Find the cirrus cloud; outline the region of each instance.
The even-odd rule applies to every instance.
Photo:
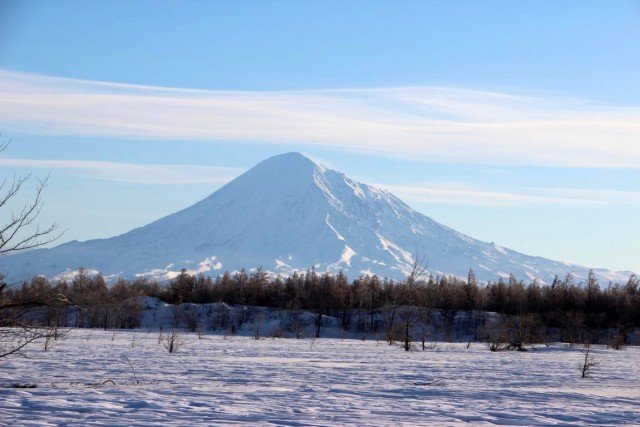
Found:
[[[640,108],[611,105],[597,102],[556,97],[524,95],[455,88],[431,87],[290,91],[212,91],[142,86],[41,76],[0,69],[0,128],[44,134],[102,136],[135,139],[234,141],[267,144],[294,143],[298,146],[315,146],[435,162],[453,162],[487,164],[637,168],[640,164]]]
[[[140,164],[86,160],[54,160],[32,159],[0,158],[0,167],[32,169],[65,170],[77,171],[84,177],[108,181],[144,184],[171,185],[202,184],[226,184],[245,170],[237,168],[193,165]]]
[[[405,185],[390,185],[380,184],[379,187],[384,188],[406,201],[444,205],[493,206],[531,206],[554,205],[617,205],[640,205],[640,191],[633,191],[610,189],[554,188],[521,188],[516,191],[499,191],[489,188],[482,188],[461,184],[453,184],[446,182],[430,182],[421,184]]]

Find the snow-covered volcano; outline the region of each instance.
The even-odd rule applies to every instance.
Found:
[[[223,272],[262,266],[267,271],[288,274],[315,266],[317,271],[343,271],[353,278],[365,273],[401,279],[411,267],[417,254],[424,256],[430,273],[466,276],[471,267],[479,280],[496,280],[512,273],[523,280],[537,278],[549,283],[555,274],[562,277],[571,271],[578,279],[587,275],[587,268],[523,254],[463,235],[417,212],[387,191],[351,180],[343,174],[326,168],[298,153],[286,153],[265,160],[195,205],[119,236],[106,239],[67,243],[51,249],[42,249],[6,257],[0,260],[0,267],[10,279],[16,280],[35,275],[53,276],[83,267],[101,272],[106,276],[132,277],[138,274],[169,279],[182,269],[216,275]],[[624,280],[629,274],[600,269],[595,271],[601,278]]]

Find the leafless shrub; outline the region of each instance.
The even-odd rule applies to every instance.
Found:
[[[400,334],[401,326],[396,323],[397,317],[397,308],[399,308],[395,305],[387,306],[383,307],[381,311],[384,320],[385,332],[385,336],[386,340],[389,345],[393,345],[398,338]]]
[[[271,333],[271,338],[273,339],[277,338],[281,338],[284,336],[283,329],[279,326],[275,328],[274,328],[272,332]]]
[[[172,328],[169,332],[161,337],[161,342],[165,348],[169,353],[175,353],[179,351],[183,347],[184,341],[182,337],[177,328]]]
[[[50,332],[45,338],[44,351],[48,351],[58,339],[59,338],[63,337],[71,331],[67,328],[61,328],[55,325],[49,328]]]
[[[172,327],[170,331],[166,334],[161,334],[159,340],[170,354],[178,352],[184,344],[184,340],[178,328],[179,324],[180,315],[179,304],[176,304],[173,309]]]
[[[618,332],[610,338],[608,343],[607,344],[607,348],[611,348],[615,350],[621,350],[624,348],[625,344],[625,334],[620,332]]]
[[[519,342],[509,342],[499,338],[492,341],[488,344],[489,350],[493,352],[506,351],[528,351],[523,345],[523,343]]]
[[[496,338],[488,343],[488,347],[491,352],[505,351],[507,348],[507,342],[500,338]]]
[[[204,328],[203,328],[201,323],[199,321],[196,330],[198,338],[199,339],[203,339],[204,337]]]
[[[198,313],[198,309],[196,305],[192,304],[186,304],[183,311],[182,316],[184,323],[189,331],[194,332],[198,330],[200,323],[200,314]]]
[[[292,311],[289,316],[289,320],[286,326],[286,330],[293,332],[297,340],[303,337],[306,324],[302,317],[300,312],[296,311]]]
[[[433,350],[437,351],[440,349],[441,343],[434,341],[432,342],[425,342],[423,349],[424,350]]]
[[[594,356],[591,352],[591,344],[587,343],[584,347],[585,349],[583,362],[580,364],[581,378],[587,378],[591,377],[592,370],[597,364]]]
[[[254,332],[253,337],[255,340],[259,340],[260,336],[260,332],[264,317],[263,313],[260,312],[256,317],[255,315],[254,326]]]

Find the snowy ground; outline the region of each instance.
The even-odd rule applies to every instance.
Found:
[[[184,347],[176,354],[169,354],[158,342],[158,333],[87,330],[72,330],[68,336],[45,353],[39,344],[30,351],[29,358],[0,359],[0,425],[108,425],[112,426],[149,425],[451,425],[640,425],[640,347],[618,351],[596,348],[594,353],[599,364],[593,371],[593,378],[581,379],[578,367],[583,358],[582,349],[557,345],[524,352],[491,353],[483,344],[437,344],[433,349],[404,352],[400,346],[389,346],[385,342],[330,339],[263,339],[256,341],[248,337],[236,337],[184,335]],[[38,388],[11,388],[16,383]]]

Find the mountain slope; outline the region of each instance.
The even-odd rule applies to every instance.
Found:
[[[39,274],[51,276],[83,266],[110,276],[132,277],[138,274],[161,278],[171,278],[182,268],[212,274],[261,266],[269,271],[287,274],[295,270],[303,271],[315,265],[318,271],[335,271],[342,269],[352,277],[365,273],[400,279],[410,270],[415,254],[424,255],[430,273],[465,276],[471,267],[479,280],[496,280],[512,273],[523,280],[537,278],[549,283],[555,274],[563,276],[570,272],[579,279],[587,276],[588,268],[526,255],[463,235],[415,211],[387,191],[353,181],[341,173],[327,169],[298,153],[287,153],[267,159],[193,206],[116,237],[84,242],[72,242],[50,249],[42,249],[3,258],[1,267],[10,278],[18,279]],[[618,273],[600,269],[596,271],[601,279],[625,280],[629,273]]]

